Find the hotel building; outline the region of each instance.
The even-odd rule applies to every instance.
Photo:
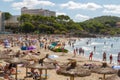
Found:
[[[4,32],[5,31],[4,22],[4,13],[0,11],[0,32]]]
[[[23,7],[22,9],[21,7],[21,14],[26,14],[35,15],[48,16],[46,17],[52,16],[56,16],[56,12],[42,9],[28,9],[27,7]]]

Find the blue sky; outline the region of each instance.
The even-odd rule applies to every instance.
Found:
[[[0,0],[0,11],[5,12],[9,12],[13,15],[20,15],[21,13],[20,8],[21,10],[21,7],[35,8],[41,8],[50,10],[55,11],[57,15],[61,15],[62,14],[70,16],[70,18],[77,22],[79,22],[92,18],[99,16],[105,15],[109,15],[116,16],[120,17],[120,0]]]

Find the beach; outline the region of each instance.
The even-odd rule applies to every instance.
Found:
[[[63,54],[65,55],[61,55],[64,53],[61,52],[54,52],[47,49],[41,48],[40,47],[38,43],[37,46],[36,51],[40,51],[41,54],[46,54],[59,56],[58,57],[53,59],[62,64],[66,63],[64,64],[68,63],[70,58],[75,59],[77,61],[77,65],[92,64],[98,65],[102,65],[102,61],[92,59],[94,60],[90,61],[92,60],[89,60],[89,57],[77,54],[75,55],[77,56],[73,57],[74,55],[72,51],[67,53],[65,53]],[[69,80],[69,77],[67,76],[59,75],[56,73],[56,69],[51,69],[53,70],[48,70],[48,76],[47,80]],[[75,77],[75,80],[99,80],[104,76],[101,74],[93,73],[89,76],[83,77]],[[22,66],[18,65],[18,71],[19,71],[18,75],[18,79],[31,80],[33,80],[33,78],[28,78],[24,79],[24,78],[26,74],[26,68]],[[60,40],[60,42],[64,43],[68,43],[69,38],[61,37],[56,38]],[[20,47],[16,46],[14,46],[12,47],[9,48],[13,50],[15,51],[13,52],[19,51],[17,50],[21,50]],[[8,49],[10,49],[8,48],[4,48],[3,44],[0,45],[1,46],[0,49],[2,51]],[[114,64],[109,64],[107,65],[111,66]],[[77,38],[71,38],[74,39],[79,39]],[[112,75],[108,75],[106,77],[110,76]],[[3,64],[2,61],[1,64]],[[13,77],[15,76],[13,75],[12,75]],[[5,66],[5,63],[4,64]],[[44,71],[43,72],[44,74]]]

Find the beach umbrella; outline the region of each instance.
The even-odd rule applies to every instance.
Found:
[[[22,59],[27,60],[38,60],[39,58],[39,56],[35,55],[31,55],[29,54],[24,56],[23,55]]]
[[[105,79],[108,80],[120,80],[120,77],[118,75],[115,75],[111,76]]]
[[[120,69],[117,74],[114,75],[107,78],[105,79],[108,80],[120,80]]]
[[[12,57],[10,58],[15,57],[16,54],[14,53],[9,53],[8,56]]]
[[[2,53],[1,55],[0,53],[0,59],[10,59],[10,56],[8,56]]]
[[[95,70],[94,71],[94,72],[99,74],[103,74],[103,80],[105,80],[105,75],[108,74],[115,74],[117,71],[109,67],[104,67],[106,68],[99,68]]]
[[[56,61],[54,60],[49,58],[45,58],[43,61],[45,62],[43,63],[54,63]]]
[[[44,64],[47,68],[48,69],[55,69],[56,68],[54,64],[52,63],[44,63]]]
[[[90,76],[91,74],[90,70],[81,68],[77,68],[77,67],[74,69],[67,70],[67,68],[61,68],[60,71],[59,69],[57,73],[61,75],[70,76],[70,80],[74,80],[74,77],[81,77]]]
[[[22,64],[20,63],[26,62],[26,61],[19,58],[14,58],[10,59],[4,60],[9,63],[13,63],[16,64],[16,72],[15,79],[17,80],[17,64]]]
[[[40,72],[41,73],[42,70],[44,69],[45,70],[45,73],[47,75],[47,67],[45,65],[42,65],[38,63],[31,64],[26,66],[27,68],[34,68],[34,69],[39,69]],[[40,80],[41,80],[41,74],[40,74]],[[28,73],[26,72],[26,73]],[[26,70],[27,71],[27,70]],[[27,75],[27,74],[26,74]]]
[[[45,58],[46,56],[47,55],[42,53],[39,55],[39,59]]]

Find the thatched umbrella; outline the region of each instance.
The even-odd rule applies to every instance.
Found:
[[[70,76],[70,80],[74,80],[74,77],[79,76],[77,77],[81,77],[90,76],[91,74],[90,70],[86,69],[78,68],[76,66],[76,68],[68,70],[65,70],[68,68],[63,68],[59,70],[58,71],[57,73],[61,75]]]
[[[26,67],[29,68],[39,69],[40,73],[43,69],[45,69],[45,73],[47,76],[47,68],[44,64],[42,67],[42,65],[38,63],[33,63],[35,64],[31,64]],[[41,73],[40,75],[40,80],[41,80]]]
[[[22,57],[22,59],[27,60],[38,60],[39,58],[39,56],[33,55],[26,55]]]
[[[120,80],[120,77],[118,75],[115,75],[111,76],[105,79],[108,80]]]
[[[94,70],[94,72],[99,74],[103,74],[103,80],[105,80],[105,75],[108,74],[115,74],[116,72],[117,71],[109,67],[104,67],[106,68],[98,68]]]
[[[55,69],[56,68],[54,64],[55,63],[44,63],[44,64],[47,68],[48,69]]]
[[[20,63],[26,62],[26,61],[19,58],[14,58],[10,59],[4,60],[9,63],[13,63],[16,64],[16,72],[15,79],[17,80],[17,64],[22,64]]]
[[[0,59],[10,59],[10,56],[8,56],[2,53],[1,55],[0,53]]]
[[[116,76],[116,74],[105,79],[108,80],[120,80],[120,69],[117,74]]]
[[[43,61],[45,62],[43,63],[53,63],[57,61],[54,60],[49,58],[45,58]]]
[[[10,53],[7,55],[11,57],[9,58],[14,58],[16,54],[14,53]]]

